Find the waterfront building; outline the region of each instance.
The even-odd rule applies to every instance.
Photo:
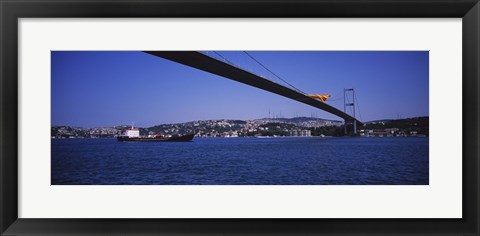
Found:
[[[311,131],[309,130],[289,130],[289,136],[306,137],[312,136],[311,135]]]

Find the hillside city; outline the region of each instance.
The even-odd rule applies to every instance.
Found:
[[[243,121],[244,120],[213,120],[193,121],[184,123],[168,124],[163,124],[145,128],[139,128],[141,135],[161,134],[168,137],[194,133],[196,137],[261,137],[265,136],[274,137],[282,137],[287,136],[294,137],[317,136],[345,136],[343,122],[318,118],[300,117],[293,118],[267,118]],[[379,137],[402,136],[428,136],[428,117],[418,117],[405,119],[376,121],[366,122],[363,126],[359,126],[357,135],[362,136],[375,136]],[[127,125],[119,125],[121,126],[89,128],[66,126],[53,126],[51,129],[51,138],[111,138],[132,127]],[[352,127],[347,126],[348,129],[351,133]]]

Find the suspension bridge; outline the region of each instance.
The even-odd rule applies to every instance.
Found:
[[[229,61],[224,57],[218,54],[224,60],[221,60],[203,53],[196,51],[143,51],[146,53],[175,62],[204,71],[226,78],[239,82],[267,91],[286,97],[291,99],[317,108],[342,118],[345,122],[345,124],[353,124],[353,133],[356,133],[356,125],[362,125],[363,123],[353,116],[346,113],[346,106],[353,106],[353,102],[344,104],[344,112],[322,101],[312,98],[284,80],[282,80],[293,88],[290,88],[239,67]],[[263,67],[280,79],[282,79],[267,68]],[[260,62],[247,53],[247,55],[260,64]],[[347,125],[345,125],[345,133],[347,133]],[[344,91],[352,91],[348,89]]]

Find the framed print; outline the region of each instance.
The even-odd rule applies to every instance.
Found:
[[[287,234],[338,235],[342,234],[417,235],[479,235],[478,209],[478,111],[479,1],[320,1],[197,1],[40,1],[2,1],[1,120],[1,235],[65,235],[126,234],[130,235],[235,234],[258,235]]]

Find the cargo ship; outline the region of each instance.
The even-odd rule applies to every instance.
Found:
[[[140,132],[138,128],[134,128],[132,124],[131,129],[127,130],[122,130],[121,134],[116,136],[117,140],[117,141],[122,142],[132,141],[143,142],[185,142],[192,141],[194,137],[194,134],[182,135],[176,136],[166,137],[160,134],[151,135],[145,136],[140,136]]]

